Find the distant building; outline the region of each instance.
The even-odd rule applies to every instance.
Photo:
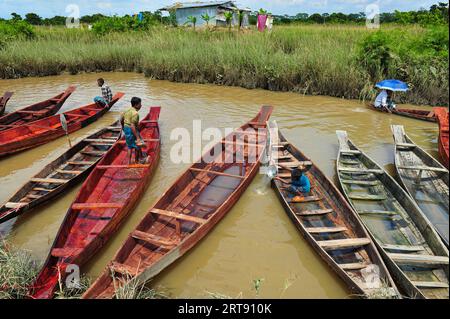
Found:
[[[162,11],[175,12],[177,24],[180,26],[185,25],[188,21],[188,16],[193,16],[197,18],[197,25],[199,26],[206,25],[206,22],[202,19],[202,15],[207,14],[212,18],[208,25],[215,26],[227,26],[224,14],[226,12],[233,12],[233,18],[232,25],[237,26],[239,22],[237,13],[241,11],[244,15],[242,25],[244,27],[249,25],[249,15],[251,10],[247,8],[238,8],[233,1],[213,1],[211,2],[202,2],[180,3],[175,3],[174,5],[159,9]]]

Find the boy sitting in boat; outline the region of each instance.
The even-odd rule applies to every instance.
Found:
[[[279,177],[275,177],[275,179],[285,184],[287,184],[290,186],[286,189],[289,193],[288,197],[292,198],[296,196],[303,196],[309,194],[311,190],[311,184],[309,179],[305,173],[307,170],[305,166],[301,165],[296,168],[292,169],[286,167],[281,164],[277,164],[282,168],[291,171],[291,182],[287,182]]]
[[[392,97],[392,93],[394,93],[390,90],[382,90],[376,98],[374,105],[377,108],[384,108],[390,112],[394,109],[396,108],[396,106],[393,101]]]
[[[133,149],[135,152],[135,164],[142,163],[140,164],[145,164],[147,159],[143,155],[141,145],[146,145],[140,134],[138,129],[139,123],[139,115],[138,111],[142,108],[141,99],[137,97],[133,97],[131,100],[131,107],[126,111],[122,115],[120,120],[128,149],[129,164],[131,164]],[[135,144],[137,140],[140,140],[140,145]]]
[[[109,103],[111,103],[113,96],[112,92],[110,88],[105,82],[104,78],[99,78],[97,81],[98,86],[101,88],[102,96],[98,96],[94,98],[94,102],[103,106],[109,105]]]

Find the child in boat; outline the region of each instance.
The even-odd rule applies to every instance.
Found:
[[[299,195],[302,196],[310,193],[311,189],[311,184],[309,178],[305,175],[306,170],[305,166],[301,165],[296,168],[292,169],[292,170],[288,168],[283,166],[282,164],[277,164],[281,167],[286,169],[291,170],[291,182],[289,183],[279,177],[275,177],[276,180],[280,181],[285,184],[289,184],[287,190],[289,193],[289,197],[294,197]]]
[[[106,84],[104,79],[103,78],[99,78],[97,81],[98,86],[101,88],[102,96],[98,96],[94,98],[94,102],[103,106],[105,106],[111,103],[113,96],[112,92],[109,86]]]
[[[141,145],[146,145],[140,134],[138,129],[139,121],[139,115],[138,111],[142,108],[141,99],[137,97],[133,97],[131,100],[131,106],[128,110],[123,113],[120,120],[128,149],[129,164],[131,164],[133,149],[135,152],[135,164],[140,163],[144,164],[147,160],[143,158],[143,153],[140,145],[137,145],[136,142],[138,139],[141,141]]]

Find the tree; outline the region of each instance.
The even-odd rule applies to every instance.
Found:
[[[232,23],[234,14],[232,13],[234,12],[229,11],[224,13],[225,19],[229,29],[229,32],[231,32]]]
[[[209,23],[213,18],[214,20],[215,16],[211,17],[208,13],[204,13],[206,14],[201,15],[202,20],[204,20],[205,21],[208,28],[209,28]]]
[[[319,24],[323,23],[323,18],[320,14],[316,13],[314,14],[310,16],[309,16],[308,20]]]
[[[20,15],[16,13],[11,13],[12,19],[10,20],[17,21],[21,21],[22,19],[21,15]]]
[[[34,13],[29,13],[25,15],[25,21],[33,25],[41,25],[42,23],[42,18],[36,14]]]
[[[245,16],[245,12],[241,10],[239,10],[237,11],[238,25],[238,30],[240,31],[242,27],[244,18]]]
[[[197,20],[197,17],[193,16],[189,16],[188,15],[187,20],[185,24],[191,23],[193,26],[195,32]]]

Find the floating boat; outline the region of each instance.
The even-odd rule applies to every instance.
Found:
[[[121,134],[120,127],[120,123],[116,122],[110,127],[104,128],[82,140],[44,168],[29,181],[8,200],[4,205],[0,207],[0,223],[1,223],[23,214],[49,201],[59,195],[70,189],[86,178],[93,168],[101,158],[113,145],[117,141]]]
[[[431,122],[437,122],[435,115],[433,110],[430,111],[426,110],[420,110],[401,108],[397,108],[392,110],[391,109],[392,113],[393,114],[405,117],[421,120]],[[378,108],[376,107],[372,104],[370,104],[369,107],[377,111],[383,112],[385,113],[389,113],[386,109],[382,108]]]
[[[5,130],[0,132],[0,157],[35,147],[41,145],[65,135],[66,133],[61,122],[61,115],[53,115],[53,116]],[[67,122],[68,133],[74,132],[92,123],[105,114],[125,94],[121,93],[117,93],[113,98],[111,103],[107,106],[103,107],[95,103],[72,110],[63,113]]]
[[[193,165],[169,188],[149,211],[137,227],[128,237],[125,242],[101,276],[96,280],[83,297],[89,299],[105,299],[114,297],[117,289],[131,281],[142,283],[146,282],[158,274],[197,245],[230,210],[246,189],[258,172],[266,144],[266,123],[272,112],[272,107],[264,106],[255,118],[228,136],[203,155],[201,159]]]
[[[339,155],[337,161],[337,170],[340,183],[346,197],[360,217],[376,244],[390,272],[401,292],[410,298],[427,298],[448,299],[449,295],[448,279],[449,257],[448,250],[431,224],[424,216],[420,209],[414,201],[388,173],[360,150],[349,140],[345,131],[337,131],[340,146]]]
[[[6,105],[10,98],[12,97],[13,93],[14,92],[7,92],[1,97],[0,98],[0,116],[2,116],[5,112]]]
[[[285,139],[281,132],[278,133],[280,143],[276,145],[276,157],[279,167],[277,176],[285,181],[284,183],[274,179],[272,185],[286,212],[302,235],[327,264],[336,272],[354,294],[361,297],[374,298],[394,298],[401,297],[376,247],[357,215],[337,188],[313,162]],[[290,198],[287,186],[291,179],[290,169],[299,165],[304,165],[310,168],[306,174],[312,185],[311,193],[299,198]],[[366,278],[375,270],[380,274],[378,285],[371,282]]]
[[[160,148],[160,135],[158,121],[161,107],[152,107],[148,115],[139,125],[140,133],[146,144],[145,150],[148,155],[147,164],[129,164],[128,148],[123,138],[115,143],[113,147],[106,153],[85,181],[75,200],[70,207],[52,246],[50,253],[42,269],[29,292],[30,297],[36,299],[47,299],[53,297],[60,281],[64,282],[67,274],[66,270],[69,265],[76,265],[80,267],[86,263],[95,253],[99,251],[116,232],[124,220],[135,208],[147,187],[159,160]],[[92,157],[98,156],[96,152],[91,152]]]
[[[6,130],[48,117],[53,115],[57,113],[65,102],[75,90],[77,88],[74,86],[70,86],[63,92],[50,99],[32,105],[16,111],[12,112],[0,117],[0,131]]]
[[[406,135],[403,126],[392,125],[392,127],[395,143],[395,162],[397,173],[403,186],[409,194],[416,202],[425,216],[431,223],[448,248],[449,242],[449,171],[435,159],[416,144]]]
[[[443,164],[449,169],[449,113],[447,109],[442,107],[440,108],[434,108],[434,111],[438,120],[440,132],[439,133],[439,153],[441,157]]]

